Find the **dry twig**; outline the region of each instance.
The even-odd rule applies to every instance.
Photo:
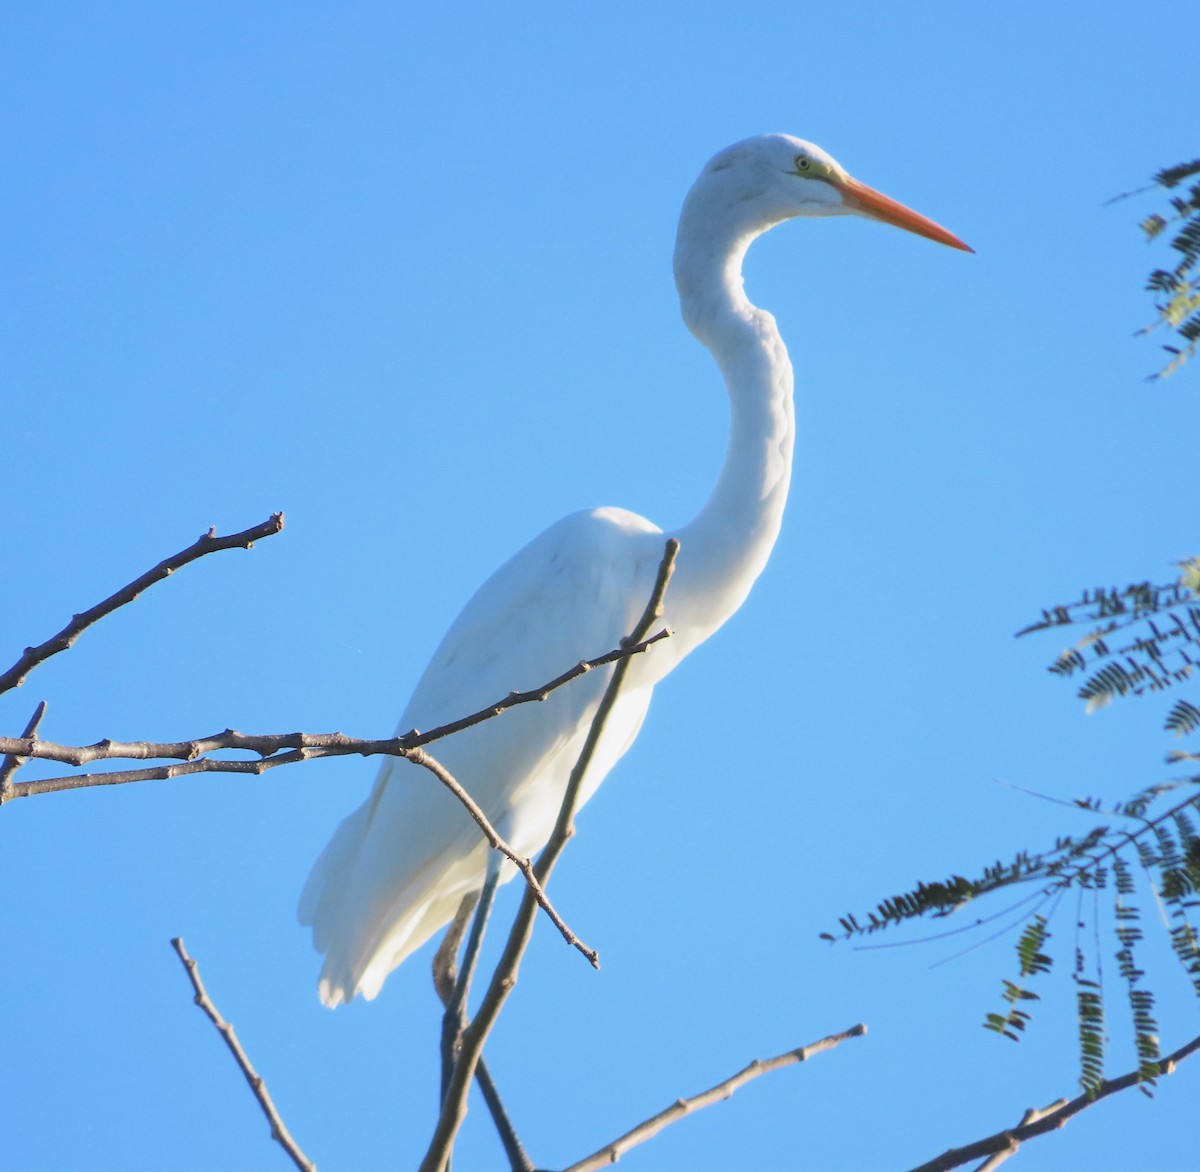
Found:
[[[699,1110],[730,1098],[735,1091],[750,1081],[788,1066],[803,1062],[831,1049],[852,1038],[866,1035],[866,1026],[860,1023],[841,1033],[830,1035],[806,1046],[795,1049],[767,1060],[755,1060],[736,1074],[707,1090],[691,1098],[677,1100],[667,1108],[582,1160],[570,1166],[564,1172],[589,1172],[615,1164],[630,1150],[650,1139],[672,1124]]]
[[[1111,1095],[1138,1085],[1144,1081],[1139,1070],[1114,1079],[1103,1081],[1091,1096],[1084,1094],[1072,1100],[1061,1100],[1047,1108],[1029,1110],[1016,1127],[1004,1130],[960,1148],[951,1149],[934,1159],[915,1168],[911,1172],[943,1172],[980,1159],[987,1159],[983,1167],[992,1168],[1016,1152],[1022,1142],[1063,1127],[1074,1115]],[[1200,1035],[1157,1062],[1159,1077],[1171,1074],[1179,1063],[1200,1049]]]
[[[34,668],[55,654],[68,649],[85,629],[133,600],[150,586],[166,578],[179,568],[208,554],[230,548],[250,548],[255,541],[281,532],[284,524],[283,513],[277,513],[260,524],[242,532],[217,538],[214,527],[188,547],[166,559],[98,604],[74,616],[64,628],[40,645],[27,647],[15,664],[0,676],[0,694],[19,686]]]
[[[671,634],[665,629],[631,646],[619,648],[581,663],[541,687],[525,692],[515,692],[482,710],[424,733],[414,730],[401,736],[383,739],[359,739],[340,733],[245,734],[231,729],[207,736],[176,742],[120,742],[107,739],[85,746],[62,745],[27,734],[19,738],[0,737],[0,753],[76,766],[104,760],[179,760],[182,765],[165,765],[136,770],[66,775],[40,779],[15,786],[11,797],[24,797],[83,788],[173,778],[202,772],[227,772],[259,775],[273,767],[319,758],[353,755],[412,756],[412,751],[497,716],[516,705],[545,699],[552,692],[593,669],[639,654]],[[229,760],[212,758],[209,754],[222,751],[245,751],[257,754],[260,760]]]
[[[430,770],[456,796],[479,826],[490,846],[506,856],[517,868],[525,879],[528,891],[558,929],[566,942],[587,958],[594,968],[599,968],[598,954],[574,934],[552,905],[530,859],[520,855],[501,838],[476,802],[455,778],[434,758],[418,748],[406,754],[409,760]]]
[[[475,1018],[463,1033],[461,1050],[433,1137],[420,1167],[421,1172],[442,1172],[446,1168],[453,1145],[467,1108],[467,1094],[485,1042],[508,996],[515,984],[520,963],[529,942],[536,913],[536,902],[528,887],[524,894],[503,953]],[[574,816],[580,787],[629,666],[628,657],[618,662],[594,717],[586,741],[570,777],[555,828],[536,865],[535,872],[544,887],[563,849],[574,833]],[[679,542],[669,538],[650,599],[633,632],[622,643],[628,647],[641,642],[662,612],[662,601],[673,571]]]
[[[316,1166],[303,1152],[284,1124],[261,1077],[254,1068],[236,1036],[233,1026],[224,1019],[208,996],[199,974],[197,962],[188,955],[181,937],[171,939],[171,944],[184,966],[195,993],[194,1002],[212,1022],[233,1055],[270,1125],[272,1138],[281,1145],[301,1172],[316,1172]]]

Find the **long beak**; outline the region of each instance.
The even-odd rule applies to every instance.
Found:
[[[865,215],[957,249],[974,253],[973,249],[946,229],[895,200],[846,175],[844,179],[831,181],[841,192],[847,205],[860,211]]]

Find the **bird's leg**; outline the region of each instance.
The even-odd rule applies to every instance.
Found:
[[[432,973],[435,989],[443,1007],[447,1006],[453,993],[458,974],[457,954],[478,897],[473,891],[464,897],[457,912],[435,954],[432,964]]]
[[[447,1088],[459,1052],[462,1034],[467,1024],[466,1010],[468,993],[494,898],[503,858],[497,851],[489,851],[484,884],[480,893],[458,973],[445,1006],[442,1034],[442,1093]],[[461,906],[454,926],[463,915],[465,907]],[[461,926],[457,931],[461,937]]]

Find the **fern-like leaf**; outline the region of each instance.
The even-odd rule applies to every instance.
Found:
[[[1135,887],[1131,870],[1122,856],[1118,855],[1113,858],[1113,868],[1116,880],[1116,899],[1114,909],[1116,924],[1115,932],[1120,948],[1116,955],[1119,971],[1126,983],[1139,1066],[1139,1080],[1145,1093],[1150,1094],[1159,1073],[1160,1053],[1157,1022],[1154,1016],[1154,997],[1150,989],[1140,988],[1139,984],[1145,973],[1136,963],[1135,950],[1143,935],[1139,925],[1140,911],[1134,899]]]
[[[1002,997],[1009,1007],[1006,1013],[990,1013],[985,1016],[984,1027],[1016,1042],[1030,1020],[1029,1013],[1018,1007],[1022,1004],[1040,999],[1038,995],[1025,987],[1025,981],[1039,974],[1049,972],[1052,966],[1052,959],[1041,950],[1049,937],[1048,920],[1038,913],[1027,924],[1020,937],[1016,947],[1019,963],[1019,983],[1004,979]]]
[[[1178,736],[1184,736],[1200,729],[1200,709],[1185,700],[1178,700],[1166,718],[1164,727],[1168,731],[1172,731]]]

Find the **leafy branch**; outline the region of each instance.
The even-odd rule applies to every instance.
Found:
[[[1173,582],[1156,585],[1147,581],[1126,586],[1085,590],[1078,600],[1043,610],[1040,619],[1017,632],[1018,637],[1073,625],[1096,624],[1093,630],[1059,654],[1048,670],[1064,679],[1087,674],[1077,693],[1090,713],[1120,697],[1158,692],[1192,679],[1200,662],[1200,557],[1181,562],[1182,574]],[[1166,718],[1166,729],[1182,735],[1200,728],[1200,709],[1186,700],[1178,701]]]
[[[1140,225],[1148,241],[1154,241],[1169,229],[1174,230],[1170,245],[1180,256],[1173,268],[1153,270],[1148,280],[1147,290],[1156,295],[1156,318],[1140,332],[1146,334],[1162,326],[1174,332],[1177,344],[1164,344],[1164,348],[1171,356],[1166,366],[1151,379],[1163,378],[1175,373],[1195,354],[1200,338],[1200,279],[1196,273],[1200,262],[1200,182],[1194,182],[1183,191],[1170,197],[1170,211],[1165,215],[1156,212],[1144,218]],[[1200,158],[1159,171],[1152,179],[1153,184],[1165,190],[1174,190],[1200,174]]]
[[[1019,1042],[1038,998],[1030,982],[1054,968],[1050,925],[1064,897],[1073,889],[1078,894],[1073,967],[1081,1082],[1085,1095],[1096,1095],[1104,1084],[1107,1016],[1099,922],[1104,894],[1119,975],[1124,986],[1142,1089],[1150,1094],[1161,1063],[1154,993],[1139,958],[1144,935],[1137,868],[1162,915],[1173,951],[1196,995],[1200,997],[1200,846],[1194,821],[1200,808],[1199,774],[1151,784],[1125,800],[1110,805],[1090,796],[1063,803],[1106,819],[1081,834],[1063,835],[1042,852],[1020,851],[1009,862],[997,861],[970,877],[957,875],[940,882],[925,882],[884,900],[860,919],[852,913],[840,918],[840,934],[822,933],[826,940],[861,938],[917,918],[943,919],[981,897],[1026,885],[1035,889],[1016,903],[956,930],[966,932],[998,919],[1023,926],[1016,944],[1018,976],[1002,981],[1002,1009],[986,1014],[984,1027]],[[1064,679],[1084,674],[1078,694],[1091,712],[1119,697],[1157,692],[1191,680],[1200,661],[1200,559],[1190,559],[1177,580],[1159,585],[1148,582],[1084,591],[1076,601],[1048,608],[1018,635],[1092,624],[1093,629],[1055,659],[1048,670]],[[1200,730],[1200,707],[1180,698],[1166,717],[1165,728],[1179,736]],[[1094,905],[1092,939],[1083,932],[1089,914],[1082,905],[1088,892]],[[1197,755],[1175,751],[1168,761],[1196,760]]]
[[[1031,978],[1052,971],[1054,957],[1043,949],[1051,935],[1049,927],[1062,896],[1070,890],[1113,891],[1112,917],[1119,969],[1125,982],[1136,1047],[1148,1087],[1159,1057],[1153,991],[1142,984],[1143,973],[1136,956],[1142,938],[1141,915],[1131,859],[1143,869],[1153,895],[1167,917],[1172,948],[1196,993],[1200,997],[1200,934],[1197,930],[1197,911],[1200,907],[1200,843],[1193,820],[1200,808],[1200,774],[1171,783],[1153,785],[1108,810],[1125,825],[1096,825],[1082,836],[1062,836],[1044,853],[1021,851],[1011,862],[990,864],[975,878],[955,876],[945,883],[919,884],[914,889],[882,901],[860,921],[852,913],[841,918],[841,934],[822,933],[826,940],[861,938],[919,917],[943,918],[985,895],[1020,885],[1037,884],[1032,896],[990,918],[1003,916],[1032,901],[1035,905],[1017,942],[1018,980],[1003,980],[1002,994],[1007,1010],[986,1014],[985,1027],[1016,1042],[1030,1020],[1031,1004],[1039,998],[1027,987]],[[1076,940],[1074,974],[1080,1043],[1081,1085],[1091,1093],[1103,1082],[1105,1005],[1098,950]],[[1101,803],[1091,798],[1078,800],[1077,807],[1096,815],[1104,812]],[[1185,796],[1169,804],[1163,799],[1182,790]],[[975,929],[985,921],[977,920],[963,930]]]

